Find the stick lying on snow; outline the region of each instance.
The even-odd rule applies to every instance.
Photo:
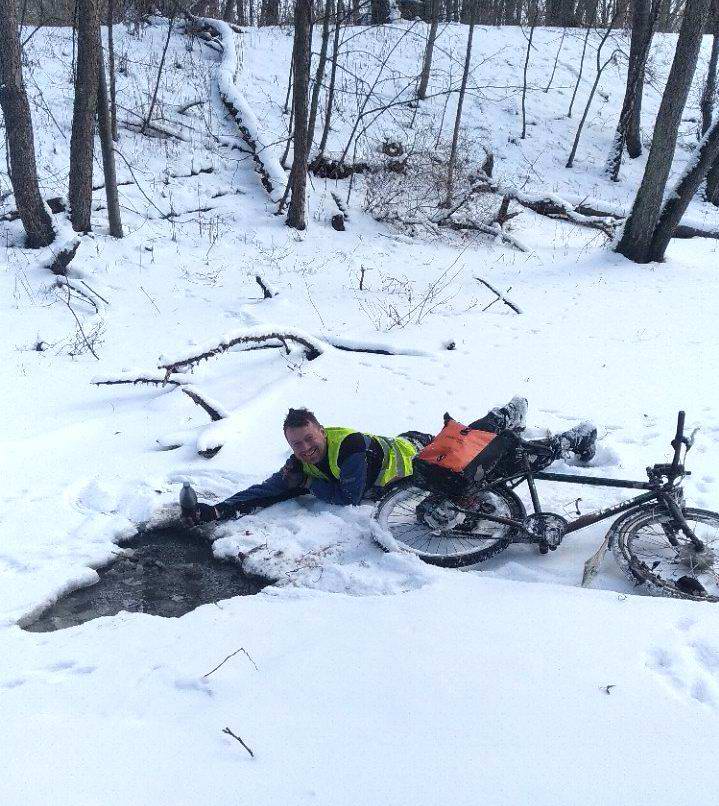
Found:
[[[503,295],[493,286],[487,281],[480,277],[475,276],[475,279],[486,287],[496,295],[496,298],[482,310],[485,310],[497,301],[500,300],[517,314],[522,314],[522,310],[518,306]]]

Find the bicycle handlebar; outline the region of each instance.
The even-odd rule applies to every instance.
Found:
[[[681,409],[678,414],[676,435],[671,444],[674,449],[674,456],[672,462],[670,471],[672,475],[675,475],[680,462],[681,447],[685,440],[683,435],[685,420],[685,412]]]

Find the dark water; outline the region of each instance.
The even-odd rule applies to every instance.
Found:
[[[216,560],[212,555],[209,542],[193,530],[163,529],[143,533],[122,545],[132,550],[132,556],[121,556],[111,565],[99,570],[100,581],[91,587],[76,590],[59,601],[25,629],[37,632],[51,631],[77,625],[94,618],[116,614],[121,611],[139,612],[168,617],[180,617],[200,605],[240,595],[252,595],[268,583],[245,575],[238,564]]]

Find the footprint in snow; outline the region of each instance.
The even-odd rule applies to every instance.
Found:
[[[692,635],[697,625],[697,620],[690,617],[684,617],[676,623],[676,640],[670,642],[670,646],[655,646],[648,653],[647,666],[665,681],[677,695],[713,708],[719,710],[719,644],[716,640]]]

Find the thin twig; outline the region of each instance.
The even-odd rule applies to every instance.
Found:
[[[521,309],[514,303],[508,299],[487,281],[480,277],[475,276],[476,280],[481,283],[496,295],[497,299],[492,302],[500,300],[518,314],[522,313]]]
[[[70,303],[70,286],[67,286],[68,290],[68,298],[65,302],[76,322],[79,331],[86,346],[93,356],[99,361],[99,357],[96,353],[88,339],[77,316],[74,311]]]
[[[208,677],[220,668],[230,659],[242,651],[253,665],[256,670],[258,670],[258,668],[254,661],[247,651],[242,647],[241,647],[229,655],[220,663],[210,671],[202,676],[203,679]]]
[[[142,292],[147,298],[149,300],[156,310],[158,314],[162,314],[159,308],[155,302],[141,285],[139,287]]]
[[[243,739],[234,733],[229,727],[225,727],[222,732],[231,736],[237,740],[247,751],[250,755],[250,756],[254,758],[254,753],[249,747],[243,740]]]

